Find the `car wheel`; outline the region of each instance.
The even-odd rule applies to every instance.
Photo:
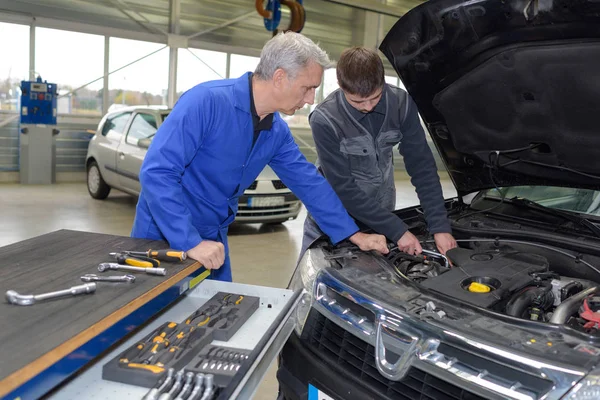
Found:
[[[102,200],[106,199],[111,189],[106,183],[102,177],[97,163],[96,161],[92,161],[88,166],[87,171],[87,183],[88,191],[93,198]]]

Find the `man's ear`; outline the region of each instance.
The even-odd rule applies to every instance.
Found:
[[[277,68],[273,74],[273,82],[275,86],[275,87],[279,88],[283,87],[285,83],[286,83],[288,78],[287,73],[281,68]]]

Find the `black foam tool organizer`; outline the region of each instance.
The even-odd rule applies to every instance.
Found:
[[[145,387],[152,387],[164,376],[169,368],[180,369],[185,367],[202,352],[204,348],[214,340],[228,341],[253,314],[259,308],[260,298],[252,296],[247,296],[231,293],[219,292],[201,307],[180,323],[170,322],[163,324],[141,340],[124,351],[104,365],[102,379]]]

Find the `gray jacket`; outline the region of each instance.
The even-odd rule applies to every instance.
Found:
[[[341,90],[336,90],[317,106],[309,118],[318,154],[317,165],[336,192],[351,215],[357,220],[396,243],[407,230],[406,224],[392,212],[395,208],[395,190],[392,148],[397,145],[425,213],[430,233],[451,232],[436,166],[419,119],[416,105],[404,90],[387,84],[379,106],[385,101],[385,115],[377,132],[371,132],[352,115],[357,113],[346,101]]]

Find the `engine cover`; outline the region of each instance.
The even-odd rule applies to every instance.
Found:
[[[460,248],[456,248],[447,252],[447,256],[453,262],[453,268],[437,277],[429,278],[420,284],[425,287],[469,303],[486,308],[490,307],[533,281],[531,274],[535,272],[543,272],[548,270],[549,266],[548,260],[544,257],[536,254],[517,252],[483,252]],[[491,291],[484,293],[472,292],[467,289],[472,281],[491,287]]]

